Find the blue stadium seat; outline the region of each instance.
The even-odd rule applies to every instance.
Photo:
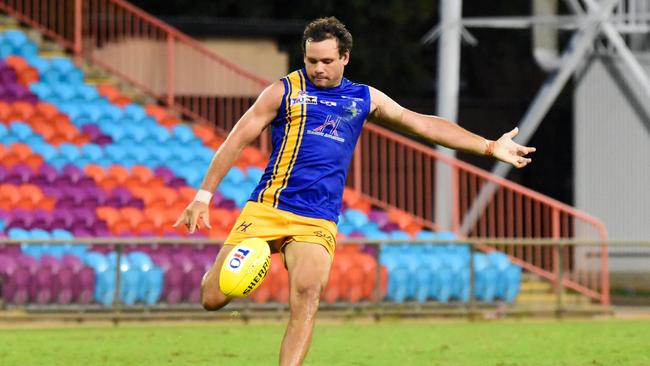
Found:
[[[344,214],[347,222],[348,222],[357,230],[364,226],[369,220],[367,216],[364,212],[354,209],[347,209]]]
[[[84,81],[84,75],[83,71],[75,67],[75,68],[67,72],[64,76],[65,82],[72,84],[76,84],[83,83]]]
[[[246,179],[246,177],[244,173],[238,167],[234,166],[228,171],[223,180],[224,181],[231,183],[234,185],[238,185],[243,183]]]
[[[106,145],[104,148],[104,154],[105,156],[118,164],[119,164],[125,159],[127,155],[127,151],[121,146],[117,144],[109,144],[111,145]]]
[[[10,44],[15,47],[20,47],[23,43],[28,42],[28,38],[24,32],[18,30],[10,29],[11,30],[7,30],[3,33],[3,37],[4,41]]]
[[[68,160],[66,161],[72,162],[74,161],[81,156],[82,152],[81,151],[76,145],[68,143],[63,143],[59,145],[59,155],[63,156]]]
[[[38,99],[46,99],[51,96],[52,92],[52,91],[51,87],[47,84],[39,81],[40,82],[35,82],[30,85],[29,88],[30,91],[35,94],[40,98]]]
[[[487,303],[493,302],[496,296],[497,288],[497,279],[498,273],[496,268],[491,264],[487,254],[476,252],[473,256],[474,260],[475,286],[474,284],[475,294],[477,299]]]
[[[95,100],[100,97],[97,89],[93,86],[82,84],[77,85],[75,90],[77,99],[87,102],[91,102]],[[102,113],[102,110],[98,107],[99,113]],[[93,120],[97,120],[94,117]]]
[[[75,68],[76,68],[72,61],[68,58],[64,57],[53,57],[51,58],[50,59],[50,67],[57,70],[61,73],[64,74]]]
[[[168,140],[170,139],[171,135],[168,129],[163,126],[157,125],[159,126],[154,127],[149,130],[150,137],[155,141],[159,142],[160,143],[164,143]]]
[[[70,101],[74,99],[76,93],[74,89],[71,85],[65,83],[58,82],[51,84],[52,95],[57,97],[60,101]]]
[[[123,304],[132,305],[136,302],[138,293],[138,284],[140,280],[140,274],[138,270],[131,265],[127,255],[122,255],[120,261],[119,269],[121,273],[120,299]],[[117,267],[117,252],[111,252],[106,255],[110,269],[113,274]]]
[[[29,41],[24,43],[20,46],[16,52],[19,55],[24,58],[32,56],[35,56],[38,52],[38,48],[36,44],[33,41],[29,40]]]
[[[131,103],[124,107],[124,114],[129,118],[130,118],[136,122],[137,122],[146,117],[147,116],[146,112],[143,107],[137,104],[135,104]]]
[[[98,145],[93,143],[87,143],[82,146],[81,149],[82,154],[93,162],[98,160],[104,156],[104,152],[101,146]]]
[[[28,64],[37,69],[39,73],[39,75],[42,75],[46,70],[50,68],[50,62],[47,60],[37,55],[32,55],[34,56],[29,56],[25,58]]]
[[[9,130],[7,128],[4,124],[0,124],[0,138],[1,138],[9,134]]]
[[[184,143],[186,143],[196,138],[191,128],[185,125],[180,124],[175,126],[172,129],[172,133],[175,139],[176,139]]]
[[[159,299],[162,294],[164,274],[161,268],[155,266],[148,254],[136,251],[128,254],[128,260],[134,268],[140,271],[140,282],[138,283],[137,300],[145,302],[147,304],[155,304]]]
[[[264,173],[264,170],[260,168],[256,167],[248,167],[246,170],[246,177],[247,175],[249,181],[252,181],[256,183],[259,183]],[[211,148],[210,151],[214,156],[214,150],[213,152]]]
[[[489,259],[493,266],[497,269],[498,273],[496,296],[499,298],[508,302],[513,302],[520,290],[521,278],[521,267],[518,266],[511,263],[507,255],[501,252],[493,251],[488,254]]]
[[[22,122],[16,121],[10,123],[9,132],[21,140],[25,139],[33,134],[33,132],[31,128],[28,124]]]
[[[107,118],[113,121],[118,121],[125,116],[123,110],[115,105],[109,104],[106,105],[101,105],[102,111],[102,115],[106,118]]]

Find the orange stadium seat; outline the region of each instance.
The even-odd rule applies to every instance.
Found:
[[[11,55],[4,59],[6,64],[10,66],[15,69],[17,73],[29,67],[29,65],[25,59],[19,56],[15,55]]]
[[[8,210],[9,209],[14,208],[17,203],[20,199],[20,192],[17,186],[10,184],[0,184],[0,209]]]
[[[101,206],[96,208],[96,213],[98,218],[105,221],[109,227],[113,226],[116,222],[120,220],[120,212],[116,208],[108,206]]]
[[[12,113],[15,117],[14,116],[15,120],[26,121],[32,116],[35,110],[34,106],[30,103],[22,101],[16,101],[11,104]]]
[[[275,267],[279,268],[275,274],[275,290],[272,297],[275,301],[286,304],[289,300],[289,282],[288,273],[284,266],[283,262],[280,255],[276,253],[271,256],[271,268]]]
[[[105,177],[106,173],[102,167],[98,165],[94,164],[87,164],[84,169],[84,173],[88,176],[92,177],[95,182],[99,182]]]
[[[321,294],[321,299],[328,304],[332,304],[336,302],[341,297],[340,291],[341,283],[343,275],[341,272],[340,267],[336,266],[332,266],[330,270],[328,282],[326,286],[323,290]],[[339,258],[335,257],[335,261]]]
[[[187,204],[193,200],[197,192],[197,189],[187,186],[183,186],[178,189],[178,194],[179,198]]]
[[[130,173],[128,169],[126,167],[119,165],[112,165],[108,167],[107,171],[107,175],[116,179],[118,183],[122,184],[130,177]]]
[[[9,104],[3,101],[0,101],[0,122],[6,123],[9,122],[8,119],[9,115],[11,112],[11,108]]]
[[[14,143],[10,145],[10,149],[19,159],[19,161],[23,161],[27,159],[30,155],[34,155],[31,149],[28,144],[22,143]]]
[[[179,118],[169,114],[168,115],[162,118],[163,119],[158,122],[162,125],[169,128],[174,126],[180,123],[181,121]]]
[[[131,167],[131,178],[129,179],[136,179],[143,184],[147,184],[154,176],[154,174],[151,169],[145,166],[141,165],[135,165]]]
[[[205,124],[201,123],[197,123],[193,125],[192,129],[194,133],[202,142],[206,143],[206,144],[214,139],[215,135],[212,129],[212,128]]]
[[[18,193],[20,197],[20,201],[17,205],[22,207],[33,208],[37,208],[45,197],[39,187],[35,185],[29,184],[18,186]]]
[[[18,81],[23,85],[29,86],[31,84],[39,80],[39,74],[37,69],[33,67],[28,67],[18,73]]]
[[[22,163],[28,166],[34,171],[36,171],[43,165],[44,161],[43,157],[37,154],[31,154],[24,159],[23,158]]]
[[[73,142],[74,140],[80,133],[74,125],[68,121],[61,120],[54,125],[56,129],[56,135],[63,137],[66,141]]]
[[[145,110],[149,116],[151,116],[157,121],[161,121],[168,113],[165,108],[162,107],[155,104],[148,104],[145,106]]]
[[[177,191],[168,187],[165,186],[161,187],[154,187],[152,190],[155,192],[157,200],[164,203],[169,207],[173,206],[179,201],[179,197]]]
[[[97,90],[99,94],[105,97],[111,101],[115,99],[120,96],[120,91],[115,86],[108,84],[102,84],[97,86]]]
[[[139,226],[141,225],[145,218],[143,212],[139,209],[132,207],[125,207],[120,209],[121,219],[120,221],[125,221],[132,232],[139,232],[140,230]]]
[[[408,227],[412,222],[412,216],[406,212],[395,208],[389,209],[387,214],[389,219],[393,222],[397,223],[402,230]]]
[[[41,101],[36,104],[36,111],[41,115],[47,119],[52,119],[57,115],[59,114],[59,111],[57,107],[50,103]]]

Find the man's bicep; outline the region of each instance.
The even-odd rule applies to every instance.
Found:
[[[369,120],[376,123],[388,125],[398,126],[402,124],[402,116],[404,108],[385,94],[375,88],[371,88],[371,96],[374,109],[369,117]]]

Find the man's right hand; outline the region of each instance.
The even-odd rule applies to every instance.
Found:
[[[193,201],[187,206],[181,214],[178,219],[173,225],[173,227],[177,227],[183,223],[187,228],[189,233],[194,233],[195,229],[200,226],[199,221],[201,221],[206,228],[211,229],[211,226],[209,222],[209,206],[205,203],[197,201]]]

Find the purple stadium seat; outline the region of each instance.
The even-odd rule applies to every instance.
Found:
[[[0,165],[0,183],[6,183],[6,179],[8,172],[9,169],[2,165]]]
[[[81,260],[78,257],[70,255],[64,255],[61,260],[61,263],[64,269],[69,269],[73,275],[71,286],[71,300],[80,304],[87,304],[92,302],[95,283],[95,276],[93,270],[89,267],[85,266]],[[62,296],[60,296],[57,302],[61,303],[66,300],[67,293]],[[68,281],[66,272],[60,280],[62,282]]]
[[[66,229],[71,228],[74,222],[74,217],[69,210],[61,209],[56,209],[53,211],[52,222],[52,228],[59,228]]]
[[[389,219],[387,214],[385,211],[372,209],[369,213],[368,216],[369,220],[374,222],[380,227],[388,223]]]
[[[32,217],[32,222],[31,226],[34,228],[38,228],[46,230],[51,230],[52,226],[53,217],[51,213],[45,210],[41,209],[36,209],[31,211]]]
[[[91,139],[95,139],[103,135],[101,129],[97,126],[94,124],[90,123],[88,124],[84,124],[81,128],[81,132],[86,135],[90,137]]]
[[[79,168],[73,165],[68,164],[63,167],[62,172],[62,176],[66,178],[69,182],[74,184],[78,182],[84,175],[84,172]]]
[[[398,230],[400,230],[400,228],[399,224],[392,222],[388,222],[379,228],[385,232],[390,232]]]
[[[7,172],[4,181],[6,183],[18,185],[23,184],[29,182],[33,174],[32,170],[29,166],[22,164],[18,164],[13,166],[11,170]]]

